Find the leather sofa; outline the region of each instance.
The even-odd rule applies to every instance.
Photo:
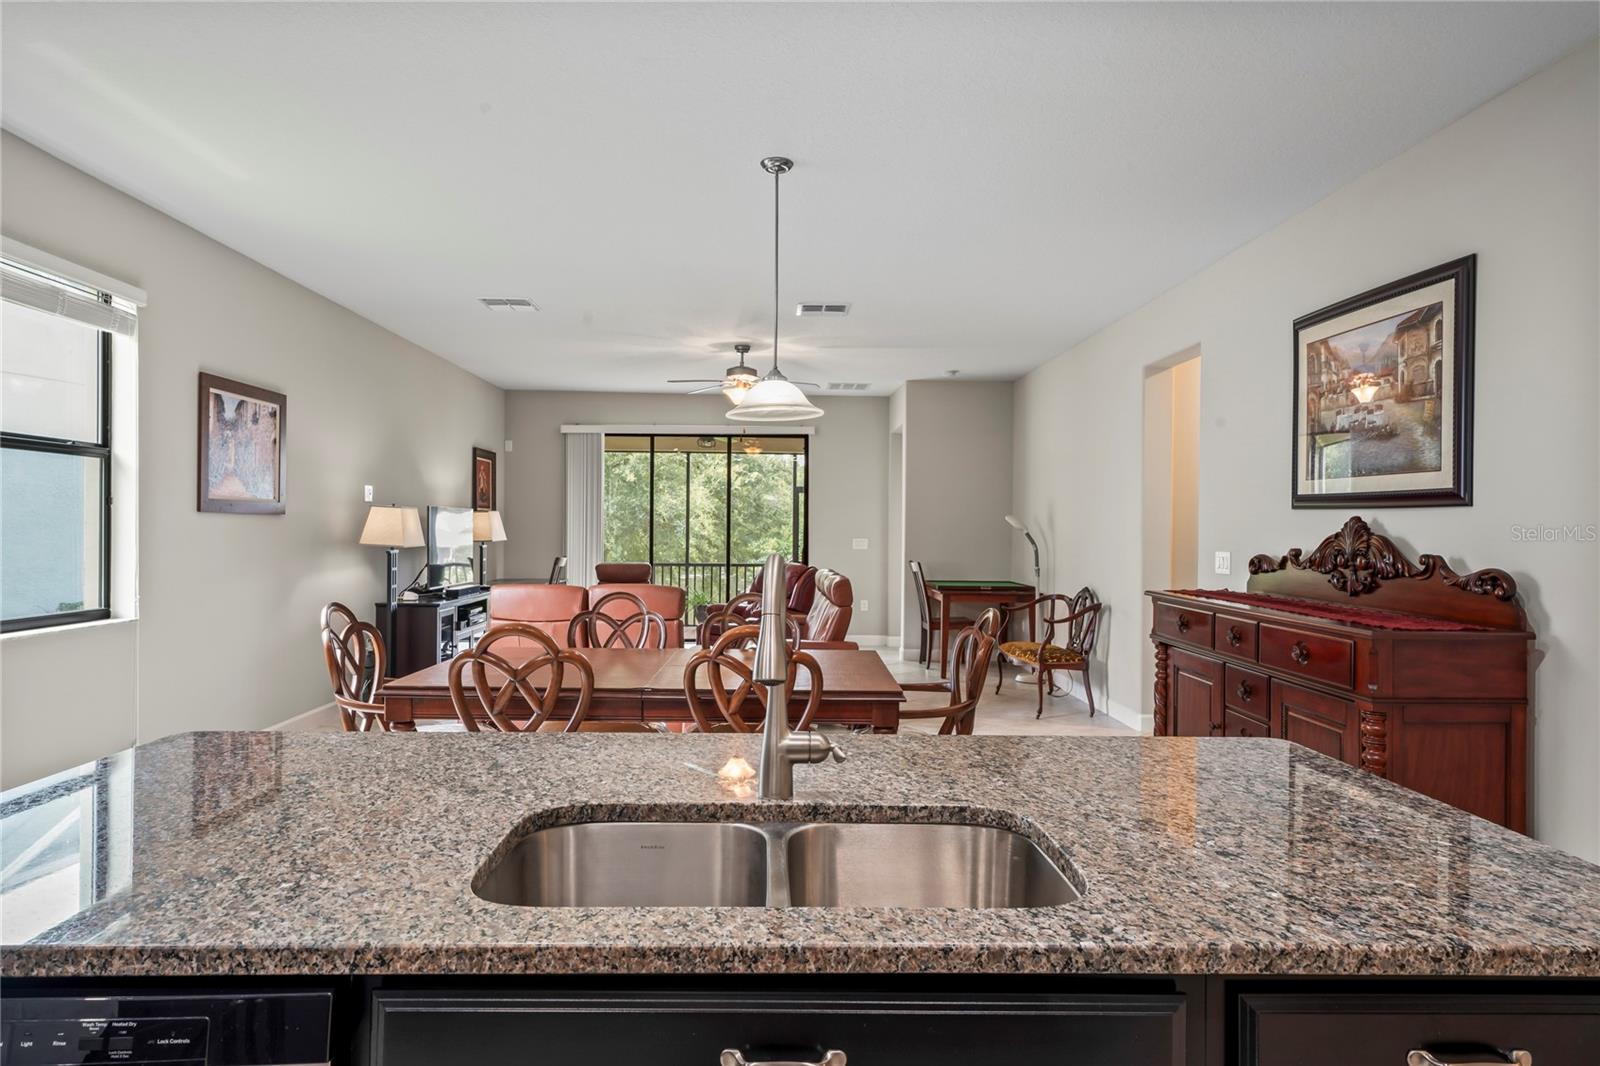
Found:
[[[614,592],[630,593],[642,600],[648,609],[662,616],[666,624],[666,647],[684,647],[684,620],[686,601],[686,591],[680,587],[638,583],[604,583],[588,588],[588,605],[597,604],[605,596]],[[635,612],[628,601],[614,601],[605,605],[605,612],[619,619],[628,617]],[[491,602],[491,621],[493,615]]]
[[[683,647],[685,591],[677,587],[630,583],[597,585],[590,588],[579,586],[535,584],[512,584],[496,585],[491,588],[488,607],[490,625],[513,621],[529,623],[547,634],[561,647],[568,646],[567,636],[570,620],[609,592],[619,591],[630,592],[643,600],[648,608],[662,615],[666,622],[668,647]],[[626,602],[607,605],[607,613],[613,613],[620,618],[632,613]]]

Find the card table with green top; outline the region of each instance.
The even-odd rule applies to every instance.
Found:
[[[1005,608],[1034,599],[1037,593],[1035,587],[1029,584],[1007,580],[957,579],[928,578],[924,581],[931,608],[936,604],[940,620],[940,677],[947,676],[952,606],[964,603]],[[1036,640],[1036,613],[1031,607],[1028,612],[1028,640]]]

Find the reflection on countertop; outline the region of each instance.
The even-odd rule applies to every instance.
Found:
[[[740,794],[736,759],[755,761],[758,736],[200,733],[171,737],[0,796],[0,965],[8,975],[336,972],[786,972],[809,971],[1600,975],[1600,868],[1286,742],[1242,739],[898,736],[853,738],[850,763],[816,768],[792,803],[764,803]],[[971,820],[972,810],[1021,827],[1072,866],[1088,887],[1083,899],[1055,908],[996,910],[684,908],[538,909],[491,904],[472,894],[473,875],[511,832],[592,819]]]

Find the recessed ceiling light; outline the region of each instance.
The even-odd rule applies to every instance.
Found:
[[[540,311],[539,307],[530,300],[522,298],[480,298],[479,301],[486,309],[500,311]]]

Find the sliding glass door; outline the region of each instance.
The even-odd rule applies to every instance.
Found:
[[[777,550],[793,561],[807,559],[807,436],[633,436],[607,435],[605,443],[605,561],[648,561],[654,566],[656,583],[682,586],[687,590],[689,608],[726,599],[746,589],[766,554]]]

